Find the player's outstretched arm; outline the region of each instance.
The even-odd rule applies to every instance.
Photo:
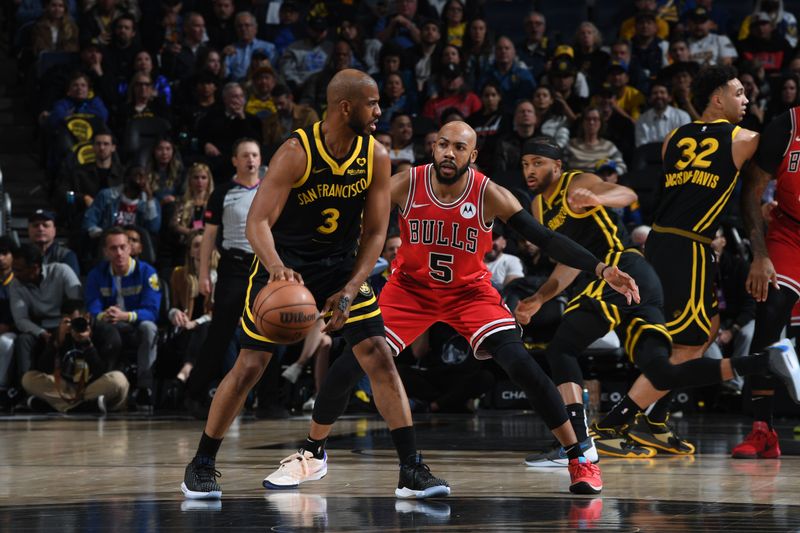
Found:
[[[567,197],[570,209],[579,212],[584,209],[590,209],[600,205],[613,208],[621,208],[629,206],[635,202],[638,198],[637,194],[628,187],[603,181],[599,176],[591,173],[584,173],[575,177],[570,184]]]
[[[524,325],[530,322],[532,316],[535,315],[544,304],[565,290],[575,279],[580,272],[580,270],[559,263],[547,279],[534,294],[521,300],[515,309],[515,315],[518,321]]]
[[[246,222],[246,236],[260,262],[266,267],[270,274],[270,280],[295,280],[302,283],[302,279],[299,273],[285,267],[276,249],[271,227],[278,219],[284,207],[293,184],[304,177],[308,171],[306,153],[297,139],[291,138],[282,144],[271,160],[267,172],[260,185],[251,205]]]
[[[625,296],[629,302],[640,302],[638,287],[632,278],[618,269],[605,264],[582,246],[563,235],[552,231],[535,220],[532,215],[524,210],[516,198],[507,190],[490,182],[485,192],[484,205],[486,216],[489,220],[498,217],[528,240],[539,247],[555,260],[568,266],[591,273],[606,280],[610,286]]]
[[[362,284],[366,281],[383,249],[386,236],[391,205],[391,163],[386,149],[379,143],[375,142],[373,157],[373,176],[367,194],[362,223],[362,231],[354,268],[350,279],[341,290],[328,298],[322,310],[323,317],[328,312],[332,313],[323,331],[327,332],[334,331],[342,327],[349,316],[350,306]]]

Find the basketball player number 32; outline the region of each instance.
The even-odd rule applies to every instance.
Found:
[[[321,211],[321,213],[325,218],[322,225],[321,225],[316,228],[320,233],[328,235],[336,231],[338,227],[338,220],[340,216],[340,212],[334,208],[328,208]]]
[[[698,143],[692,138],[686,137],[677,142],[677,147],[682,148],[681,159],[675,165],[676,170],[682,170],[691,165],[695,168],[699,168],[703,169],[711,166],[711,161],[708,161],[706,158],[716,152],[719,147],[719,142],[714,138],[705,138],[699,142],[699,147],[703,150],[696,154]]]
[[[431,252],[429,254],[429,260],[430,276],[435,280],[445,283],[450,283],[453,278],[453,274],[451,266],[454,260],[454,255]]]

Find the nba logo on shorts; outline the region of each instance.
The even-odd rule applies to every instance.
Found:
[[[475,205],[469,202],[465,202],[460,208],[460,213],[462,217],[466,219],[470,219],[475,216],[477,211]]]

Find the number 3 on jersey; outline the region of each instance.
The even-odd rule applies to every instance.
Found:
[[[322,225],[316,228],[318,232],[328,235],[336,231],[338,227],[338,220],[340,216],[340,212],[334,208],[326,208],[321,213],[325,218]]]
[[[429,254],[429,260],[430,276],[435,280],[445,283],[450,283],[453,279],[453,274],[451,266],[454,260],[454,255],[431,252]]]

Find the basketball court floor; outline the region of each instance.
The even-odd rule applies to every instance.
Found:
[[[138,418],[132,415],[103,417],[55,415],[0,417],[0,532],[243,531],[284,532],[441,531],[446,532],[595,531],[692,532],[699,531],[800,532],[800,440],[794,441],[792,430],[797,420],[785,420],[778,425],[785,456],[778,460],[732,460],[727,451],[750,429],[735,416],[694,416],[676,422],[678,433],[698,442],[698,456],[660,456],[647,460],[601,459],[605,488],[600,498],[570,495],[566,469],[530,469],[523,464],[525,454],[548,447],[552,439],[537,416],[519,411],[494,411],[476,415],[416,416],[419,447],[433,472],[449,481],[453,490],[449,498],[424,501],[396,500],[393,495],[399,473],[388,430],[380,419],[349,417],[339,422],[328,445],[329,469],[327,477],[292,491],[265,491],[260,482],[306,436],[308,417],[268,422],[245,416],[237,420],[223,443],[217,464],[222,473],[223,501],[211,502],[185,501],[179,489],[185,465],[194,454],[203,423],[179,417]]]

